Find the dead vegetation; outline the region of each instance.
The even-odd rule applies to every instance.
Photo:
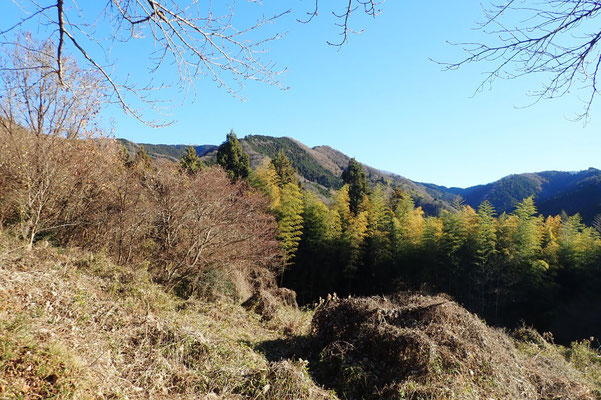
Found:
[[[563,349],[530,329],[517,330],[512,336],[491,328],[448,298],[405,294],[393,298],[335,299],[320,304],[314,314],[297,309],[294,292],[277,286],[274,274],[281,262],[273,217],[267,213],[268,202],[242,182],[232,183],[222,169],[206,169],[192,176],[181,172],[175,164],[130,161],[109,141],[86,141],[58,136],[33,135],[21,129],[0,130],[0,332],[0,399],[76,398],[123,399],[249,398],[254,399],[316,399],[336,397],[313,382],[335,389],[341,398],[454,399],[601,399],[601,358],[590,340]]]
[[[280,308],[269,325],[261,323],[260,318],[231,303],[219,301],[184,300],[166,292],[162,286],[153,283],[145,268],[118,267],[104,257],[77,250],[56,249],[43,242],[38,242],[31,252],[21,248],[22,241],[14,239],[0,230],[0,399],[72,398],[125,399],[247,398],[258,399],[310,399],[331,398],[331,394],[316,386],[308,375],[305,362],[293,359],[271,362],[252,348],[254,343],[281,338],[285,326],[306,330],[309,315],[294,308]]]
[[[528,331],[531,336],[512,339],[503,331],[491,328],[475,316],[444,296],[429,297],[416,294],[406,294],[391,298],[334,299],[321,305],[316,311],[312,324],[312,332],[319,350],[318,375],[321,382],[326,382],[337,391],[342,398],[452,399],[601,399],[601,392],[587,374],[580,371],[562,356],[561,349],[529,330],[517,331],[517,337]]]
[[[266,281],[272,278],[274,270],[279,270],[280,253],[274,217],[268,213],[268,201],[263,196],[252,192],[244,182],[231,182],[221,168],[207,168],[193,175],[182,173],[176,164],[167,161],[131,160],[121,152],[117,143],[109,139],[85,140],[40,134],[36,135],[15,126],[10,129],[0,126],[0,223],[17,236],[25,240],[30,249],[36,241],[46,240],[63,247],[77,247],[105,254],[118,265],[133,266],[146,262],[153,279],[183,297],[201,296],[208,300],[223,296],[242,301],[249,297],[257,284],[251,275]],[[266,286],[277,289],[273,283]]]
[[[136,267],[119,267],[101,255],[75,249],[58,249],[41,240],[30,251],[17,239],[0,229],[0,399],[77,398],[120,399],[324,399],[329,398],[464,399],[601,399],[601,357],[590,341],[575,343],[569,349],[554,345],[550,339],[524,327],[511,335],[490,327],[446,297],[407,294],[388,299],[381,298],[333,299],[319,305],[314,314],[283,305],[281,296],[269,316],[252,314],[231,302],[180,298],[166,291],[164,286],[154,283],[144,263]],[[336,391],[325,391],[320,384]]]

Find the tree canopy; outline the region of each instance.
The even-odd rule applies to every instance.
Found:
[[[355,216],[359,211],[359,207],[368,191],[368,185],[366,175],[362,165],[353,158],[349,161],[347,168],[343,171],[342,176],[343,182],[349,186],[350,210]]]
[[[226,141],[219,146],[217,153],[217,163],[225,169],[232,180],[249,177],[250,171],[250,160],[248,154],[243,149],[236,135],[232,130],[227,136]]]

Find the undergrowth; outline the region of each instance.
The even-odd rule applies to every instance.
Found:
[[[193,297],[182,299],[154,282],[145,263],[132,267],[119,267],[102,255],[75,249],[55,248],[40,240],[32,250],[26,250],[22,242],[0,230],[0,399],[360,399],[364,398],[419,399],[601,399],[601,357],[591,338],[565,347],[554,345],[552,338],[525,327],[510,334],[490,327],[446,297],[404,295],[389,299],[380,298],[333,300],[320,304],[314,312],[279,305],[268,319],[224,297],[210,300]]]
[[[258,315],[246,311],[238,305],[224,300],[212,302],[195,298],[185,300],[167,293],[162,286],[153,283],[144,265],[131,269],[115,265],[102,256],[75,250],[56,249],[43,242],[38,243],[32,251],[22,249],[19,242],[0,234],[0,399],[76,398],[87,399],[205,398],[306,399],[331,398],[332,394],[318,387],[309,377],[305,362],[293,359],[271,362],[261,353],[254,349],[254,344],[284,337],[284,330],[302,334],[308,330],[310,316],[307,312],[282,307],[272,320],[263,323]]]

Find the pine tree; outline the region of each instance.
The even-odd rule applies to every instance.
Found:
[[[349,203],[350,211],[356,216],[359,212],[359,208],[368,192],[368,185],[366,175],[361,164],[357,162],[353,157],[342,174],[342,181],[349,186],[348,193],[349,191]]]
[[[232,180],[243,179],[248,177],[251,171],[250,166],[250,160],[248,154],[244,152],[240,143],[236,135],[232,130],[227,136],[226,141],[219,146],[217,153],[217,163],[225,169]]]
[[[202,162],[198,156],[194,147],[189,145],[186,149],[186,153],[180,162],[180,166],[181,170],[193,176],[202,166]]]

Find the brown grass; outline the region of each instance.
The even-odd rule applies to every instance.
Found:
[[[307,314],[292,308],[281,308],[269,324],[263,324],[258,316],[248,313],[237,305],[223,301],[211,303],[198,300],[183,300],[165,292],[163,287],[153,284],[144,266],[134,269],[116,266],[103,257],[76,250],[60,250],[39,242],[31,252],[20,248],[23,243],[0,233],[0,399],[24,398],[28,399],[49,398],[149,399],[245,398],[260,399],[330,398],[330,394],[316,386],[308,376],[305,362],[294,360],[271,362],[253,348],[254,344],[283,337],[284,327],[306,328]]]
[[[29,252],[23,243],[0,230],[0,399],[92,399],[315,399],[336,398],[335,394],[322,389],[313,379],[335,390],[341,399],[601,399],[601,357],[590,340],[566,348],[554,345],[550,336],[542,336],[528,328],[519,329],[511,335],[488,326],[448,298],[405,294],[392,298],[334,299],[321,304],[314,313],[280,305],[289,293],[282,292],[270,318],[245,311],[242,307],[227,301],[184,300],[166,292],[164,287],[153,283],[144,263],[136,268],[116,266],[103,256],[74,249],[57,249],[41,241]],[[264,290],[278,300],[270,279],[262,281],[257,276],[253,290]]]
[[[313,334],[320,350],[319,374],[322,382],[329,382],[343,398],[465,399],[589,399],[601,398],[589,379],[566,360],[555,347],[538,335],[539,344],[514,340],[501,330],[491,328],[448,298],[405,294],[391,299],[381,298],[348,299],[330,301],[318,307],[313,320]]]

